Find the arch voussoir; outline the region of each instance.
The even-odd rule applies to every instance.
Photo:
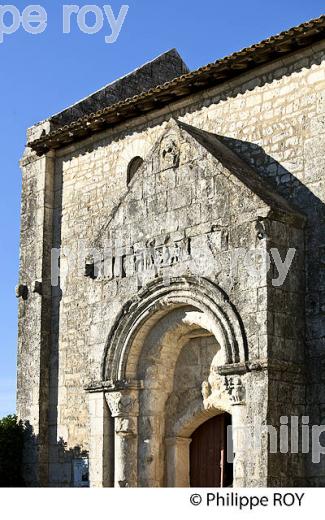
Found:
[[[172,308],[184,306],[191,306],[199,310],[206,317],[205,326],[216,338],[223,350],[226,365],[246,362],[248,357],[246,340],[242,323],[239,316],[234,307],[229,301],[226,294],[215,284],[207,279],[191,277],[171,278],[169,285],[165,284],[163,279],[158,279],[148,285],[131,300],[125,304],[115,321],[107,340],[102,363],[101,374],[102,380],[109,381],[115,384],[121,381],[128,381],[131,375],[136,379],[136,365],[141,353],[141,344],[151,325],[156,322]]]

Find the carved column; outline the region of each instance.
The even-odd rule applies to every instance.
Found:
[[[106,399],[113,418],[114,416],[115,440],[115,468],[114,483],[115,487],[137,487],[138,483],[138,421],[139,409],[138,390],[124,389],[106,393]]]
[[[231,407],[232,423],[232,436],[234,460],[234,476],[233,487],[238,487],[243,486],[242,471],[245,466],[247,455],[249,459],[255,455],[250,452],[249,447],[246,443],[249,432],[247,428],[246,413],[247,415],[246,404],[246,390],[242,378],[236,375],[226,378],[226,390],[228,394]],[[227,457],[231,456],[231,454],[228,446]],[[228,444],[230,440],[228,436]]]

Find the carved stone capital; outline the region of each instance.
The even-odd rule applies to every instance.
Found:
[[[246,391],[242,378],[238,376],[226,377],[226,389],[229,395],[229,398],[232,405],[240,405],[245,404],[246,395]]]
[[[209,376],[208,381],[203,381],[201,389],[203,400],[204,409],[217,408],[227,409],[230,405],[238,405],[245,404],[246,392],[244,384],[240,376],[221,376],[216,369],[212,369]]]
[[[106,393],[106,400],[111,412],[112,416],[120,418],[137,417],[139,414],[139,409],[138,392],[135,390],[123,390],[119,391],[115,391]]]

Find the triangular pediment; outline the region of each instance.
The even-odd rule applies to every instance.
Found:
[[[224,137],[202,130],[188,124],[178,121],[178,125],[187,132],[203,147],[214,157],[235,177],[242,183],[253,193],[259,197],[271,209],[281,211],[299,220],[304,220],[303,215],[298,212],[284,197],[274,191],[268,182],[260,176],[256,170],[241,157],[225,144]]]
[[[259,216],[264,217],[270,213],[280,215],[280,219],[302,223],[304,219],[283,197],[273,191],[266,181],[261,178],[256,170],[226,146],[220,137],[181,122],[172,119],[163,126],[162,131],[120,199],[107,219],[107,223],[101,231],[98,238],[121,234],[130,242],[149,239],[153,236],[177,231],[182,232],[187,228],[209,223],[213,226],[227,226],[237,218],[251,220]]]

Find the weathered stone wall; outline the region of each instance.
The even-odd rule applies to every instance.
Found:
[[[305,293],[305,273],[304,236],[303,231],[274,221],[267,231],[270,236],[268,247],[270,251],[276,249],[284,260],[290,247],[295,249],[295,260],[291,265],[289,274],[282,285],[275,287],[272,283],[268,286],[267,309],[268,318],[267,325],[268,333],[266,339],[268,344],[267,355],[269,362],[268,376],[269,380],[268,393],[268,423],[280,429],[280,417],[286,417],[290,428],[292,416],[297,416],[301,426],[301,417],[309,414],[306,398],[306,384],[308,380],[308,372],[305,360],[305,345],[304,341],[305,325],[304,315],[305,311],[304,297]],[[268,485],[273,486],[294,486],[307,485],[303,455],[289,452],[284,454],[280,453],[280,439],[278,439],[278,450],[276,454],[270,453],[268,459]],[[277,279],[277,270],[274,265],[268,276]]]
[[[325,402],[325,388],[321,373],[322,361],[325,357],[324,276],[324,208],[325,190],[323,153],[324,143],[324,50],[318,45],[263,67],[218,87],[169,106],[147,118],[133,121],[57,152],[54,193],[53,246],[63,248],[63,255],[75,250],[77,238],[88,247],[99,246],[114,236],[140,250],[147,239],[165,240],[169,234],[172,245],[190,237],[193,260],[172,266],[171,275],[182,275],[192,270],[215,281],[228,295],[243,320],[251,360],[263,359],[289,363],[300,372],[285,379],[278,366],[267,376],[265,371],[244,376],[252,381],[247,387],[250,414],[267,418],[267,402],[273,407],[272,420],[277,421],[280,414],[307,413],[317,425],[323,421],[322,412]],[[109,330],[122,306],[137,292],[137,276],[126,263],[126,276],[94,280],[84,277],[85,259],[83,254],[69,269],[61,288],[52,290],[52,336],[50,388],[50,484],[55,485],[71,485],[70,459],[76,449],[89,450],[90,434],[88,396],[83,387],[91,381],[100,379],[100,366]],[[260,175],[272,183],[274,189],[307,215],[306,240],[306,263],[303,267],[302,231],[294,227],[266,219],[270,229],[270,247],[299,247],[299,256],[290,276],[289,287],[271,289],[267,280],[252,280],[241,264],[234,280],[231,272],[230,252],[239,247],[265,247],[265,240],[258,241],[256,225],[258,210],[266,206],[228,173],[191,138],[182,135],[180,145],[180,167],[163,169],[155,163],[161,139],[170,129],[166,122],[172,115],[196,127],[227,137],[227,144],[256,168]],[[30,403],[28,386],[38,372],[32,352],[38,356],[39,342],[30,324],[40,316],[38,295],[32,295],[23,305],[19,320],[25,331],[26,359],[20,361],[20,371],[28,364],[31,369],[30,379],[20,378],[20,400]],[[242,468],[255,476],[250,483],[266,482],[269,475],[269,485],[283,483],[265,461],[264,468]],[[134,156],[142,156],[146,161],[128,188],[127,183],[127,166]],[[324,484],[325,468],[307,469],[308,484]],[[306,286],[306,344],[302,342],[304,330],[303,286]],[[26,166],[26,183],[30,186],[34,178]],[[22,237],[22,254],[27,256],[28,242]],[[20,416],[29,418],[29,412],[20,404]],[[299,460],[296,475],[303,478],[304,471]],[[309,388],[304,402],[304,377]],[[56,446],[59,439],[68,444],[64,448]],[[23,279],[26,259],[22,261],[21,282]],[[38,190],[31,186],[33,196],[38,198]],[[26,202],[29,191],[26,186],[23,197]],[[38,417],[31,421],[37,431]],[[201,262],[200,256],[206,256],[208,261]],[[63,257],[61,267],[68,266]],[[305,364],[307,375],[300,367]],[[304,353],[309,361],[306,367]]]
[[[22,160],[23,176],[23,196],[21,208],[20,280],[17,289],[17,296],[21,296],[19,302],[18,366],[18,378],[17,406],[18,416],[25,421],[27,426],[23,470],[24,478],[33,485],[37,485],[41,482],[47,484],[48,474],[48,394],[51,306],[50,264],[52,242],[54,154],[49,154],[44,158],[27,157]]]
[[[192,138],[172,123],[160,131],[160,139],[145,156],[145,161],[111,215],[107,212],[100,225],[88,225],[93,220],[82,211],[82,223],[76,218],[72,219],[68,201],[76,196],[76,191],[65,190],[63,181],[62,247],[67,253],[76,247],[76,234],[85,240],[87,248],[98,247],[100,251],[115,240],[125,256],[124,275],[120,269],[106,276],[100,273],[96,280],[84,277],[85,253],[79,257],[75,265],[69,263],[68,273],[62,288],[64,296],[60,304],[58,409],[59,415],[58,436],[72,440],[72,446],[81,445],[87,450],[88,445],[84,443],[88,436],[87,401],[83,388],[88,382],[99,378],[100,365],[108,333],[122,307],[137,291],[138,283],[148,282],[155,278],[156,272],[134,272],[134,256],[140,255],[152,243],[159,250],[167,243],[172,249],[176,243],[185,249],[185,257],[159,272],[159,276],[172,277],[185,275],[189,272],[214,280],[229,296],[243,320],[248,343],[250,361],[268,359],[268,336],[267,273],[250,274],[241,263],[241,257],[235,264],[233,253],[242,248],[246,251],[252,248],[265,249],[266,236],[258,237],[258,218],[267,213],[266,205],[240,183]],[[248,415],[252,420],[255,413],[263,417],[262,397],[267,389],[265,382],[258,396],[254,389],[253,379]],[[173,364],[169,369],[161,362],[158,366],[156,377],[163,389],[173,378]],[[162,150],[169,149],[170,142],[176,143],[179,163],[177,168],[163,158]],[[267,478],[266,470],[244,483],[253,485]],[[117,267],[118,249],[112,252]],[[294,247],[297,243],[288,235],[287,239]],[[150,351],[148,359],[159,357]],[[75,171],[81,174],[83,168],[79,166]],[[272,225],[270,221],[270,240],[272,235]],[[145,372],[139,377],[145,379]],[[100,229],[95,235],[94,229]],[[80,322],[75,316],[81,316]]]

